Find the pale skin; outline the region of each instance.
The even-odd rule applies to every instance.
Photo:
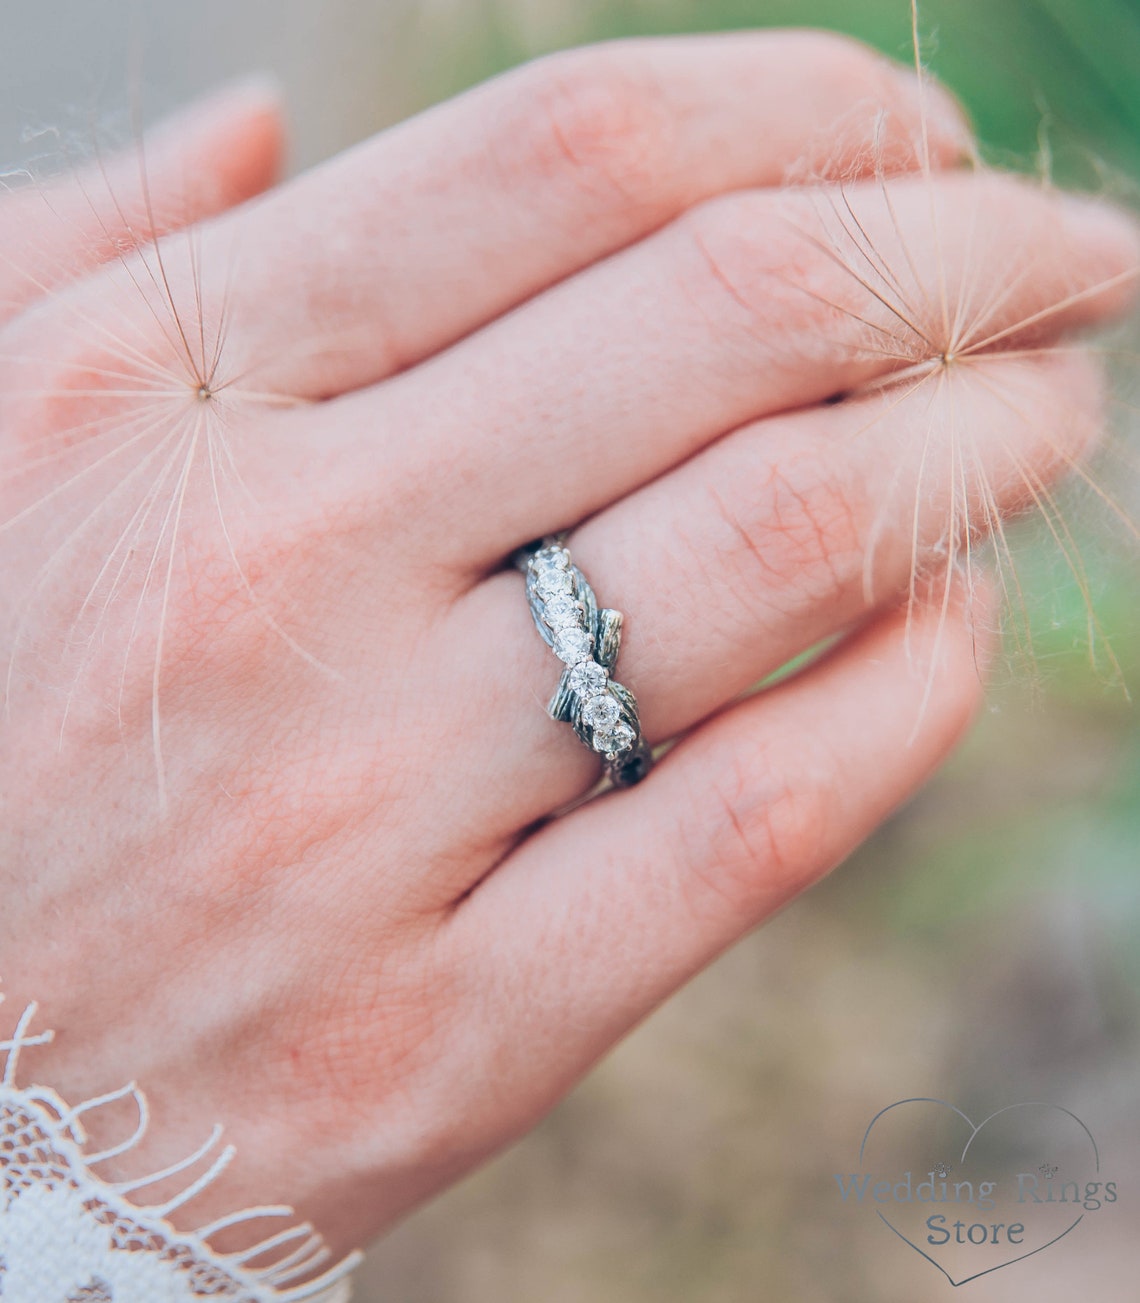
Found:
[[[979,707],[993,613],[965,544],[1048,492],[1101,426],[1099,372],[1079,348],[1054,342],[1124,310],[1139,256],[1131,222],[1106,207],[959,168],[969,135],[944,93],[844,39],[791,33],[633,43],[561,55],[485,86],[275,189],[282,130],[273,100],[249,91],[186,118],[149,147],[149,204],[158,227],[196,227],[194,244],[168,235],[165,289],[114,255],[148,220],[136,168],[112,174],[117,202],[92,217],[92,187],[55,183],[47,222],[40,191],[14,193],[0,207],[0,454],[0,654],[10,669],[0,754],[0,971],[12,1010],[35,998],[57,1038],[26,1069],[76,1100],[137,1079],[157,1117],[147,1147],[101,1175],[135,1175],[181,1157],[220,1120],[240,1152],[225,1179],[178,1213],[188,1227],[247,1203],[293,1203],[340,1250],[363,1242],[528,1129],[629,1029],[699,969],[839,863],[943,762]],[[591,789],[598,762],[543,712],[561,668],[532,627],[511,550],[559,528],[598,594],[628,621],[617,676],[637,693],[651,742],[680,739],[643,784],[550,817]],[[79,477],[51,515],[91,403],[100,402],[102,450],[125,443],[152,409],[181,440],[149,520],[112,496],[119,465]],[[874,248],[899,252],[923,319],[886,307],[865,255],[834,256],[836,199],[782,184],[806,173],[837,176]],[[194,319],[194,277],[233,261],[224,340]],[[795,680],[744,700],[742,694],[797,653],[834,634],[839,644]],[[253,492],[221,525],[208,468],[225,454]],[[131,1129],[125,1112],[100,1123],[107,1144]],[[71,531],[108,501],[90,542]],[[160,310],[180,304],[181,343]],[[217,366],[176,366],[179,347]]]

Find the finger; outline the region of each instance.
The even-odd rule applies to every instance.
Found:
[[[494,81],[396,128],[299,179],[215,237],[227,252],[236,237],[244,253],[233,305],[246,355],[256,360],[258,388],[318,398],[376,381],[445,346],[551,283],[639,238],[703,197],[738,187],[779,183],[793,164],[830,150],[829,167],[843,174],[883,164],[888,170],[917,165],[923,115],[915,77],[846,38],[793,32],[633,41],[559,54]],[[961,157],[967,137],[959,111],[944,91],[930,85],[925,103],[931,154],[936,166]],[[325,347],[299,352],[296,339],[325,341]]]
[[[776,417],[742,430],[589,521],[568,540],[572,556],[594,587],[600,603],[621,610],[626,622],[614,677],[636,694],[645,736],[655,744],[688,729],[805,650],[907,594],[911,582],[959,558],[969,567],[977,536],[996,531],[999,550],[1004,546],[1002,519],[1028,506],[1051,505],[1051,484],[1076,463],[1100,429],[1102,400],[1100,369],[1081,355],[1050,354],[1031,360],[988,357],[958,371],[837,405]],[[550,720],[544,710],[563,668],[531,628],[520,576],[505,572],[475,590],[456,610],[442,646],[464,649],[455,696],[469,736],[479,736],[484,761],[469,796],[475,819],[522,827],[588,790],[599,767],[568,726]],[[1007,596],[1016,601],[1016,572],[1009,570]]]
[[[679,745],[641,786],[592,803],[534,836],[459,906],[452,938],[477,1005],[468,1025],[474,1044],[485,1038],[496,1079],[532,1083],[536,1116],[599,1056],[657,1004],[739,938],[833,868],[922,784],[958,741],[980,703],[979,660],[986,653],[963,615],[961,591],[950,615],[927,609],[913,622],[908,653],[905,614],[890,615],[808,674],[731,710]]]
[[[160,124],[137,149],[83,166],[71,175],[52,182],[19,186],[0,200],[0,320],[15,314],[21,307],[128,249],[231,208],[267,188],[277,178],[282,158],[283,128],[279,99],[270,85],[257,81],[227,88]]]
[[[422,497],[420,519],[433,536],[429,555],[478,572],[527,539],[568,526],[670,468],[730,429],[758,416],[809,404],[884,375],[1031,339],[1036,345],[1062,328],[1100,319],[1129,302],[1140,259],[1135,228],[1122,214],[1082,199],[1053,195],[1004,176],[949,174],[931,185],[919,177],[857,185],[840,194],[754,192],[722,198],[693,211],[653,239],[569,281],[445,355],[367,394],[341,399],[341,427],[350,441],[396,452],[409,464],[397,492]],[[869,248],[888,270],[874,271]]]

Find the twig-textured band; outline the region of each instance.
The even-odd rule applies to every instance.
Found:
[[[593,590],[558,539],[548,539],[519,553],[518,564],[525,572],[528,603],[538,631],[566,667],[548,709],[552,719],[571,723],[582,743],[603,758],[607,775],[616,786],[630,786],[641,780],[652,766],[652,754],[641,733],[637,703],[632,693],[610,677],[619,652],[623,619],[619,611],[599,607]]]

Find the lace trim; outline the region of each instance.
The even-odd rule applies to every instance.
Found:
[[[145,1097],[134,1083],[70,1107],[54,1090],[40,1086],[17,1087],[16,1075],[21,1049],[51,1042],[52,1031],[29,1032],[38,1007],[34,1002],[25,1009],[10,1040],[1,1040],[0,1127],[0,1298],[5,1303],[185,1303],[203,1299],[242,1303],[348,1303],[352,1293],[348,1276],[362,1258],[358,1251],[316,1277],[311,1274],[332,1255],[310,1223],[300,1223],[240,1250],[222,1254],[207,1243],[222,1230],[243,1223],[295,1215],[289,1206],[254,1207],[228,1215],[190,1232],[175,1230],[166,1217],[216,1180],[237,1152],[231,1144],[220,1150],[206,1170],[172,1198],[152,1206],[131,1201],[127,1196],[161,1179],[186,1171],[209,1155],[223,1135],[220,1125],[197,1151],[172,1166],[139,1179],[110,1184],[91,1170],[100,1163],[135,1148],[146,1132],[149,1116]],[[81,1115],[128,1097],[135,1101],[139,1121],[133,1134],[117,1146],[89,1153]]]

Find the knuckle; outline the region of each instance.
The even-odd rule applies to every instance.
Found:
[[[702,800],[694,802],[689,833],[679,840],[687,906],[697,917],[727,913],[745,924],[755,922],[809,884],[823,857],[820,842],[827,813],[823,796],[828,784],[786,775],[774,756],[767,758],[753,748],[749,757],[724,764]]]
[[[873,95],[877,98],[894,98],[894,87],[891,82],[894,73],[892,64],[874,48],[855,38],[842,33],[819,30],[802,34],[805,62],[810,66],[812,78],[833,89],[843,88],[845,98]]]
[[[111,434],[137,413],[123,396],[137,386],[140,404],[154,395],[144,388],[147,376],[133,356],[125,363],[121,355],[128,347],[142,351],[139,342],[132,337],[119,353],[95,332],[61,329],[55,315],[40,310],[31,312],[8,327],[2,338],[5,356],[0,362],[0,430],[3,452],[14,459],[29,458],[35,465],[47,450],[59,458]]]
[[[683,290],[723,344],[737,338],[749,348],[774,332],[775,312],[769,310],[769,290],[779,295],[780,278],[774,274],[781,260],[771,258],[765,245],[753,236],[757,225],[748,198],[709,201],[689,211],[679,221],[676,227],[690,248],[679,266],[690,269],[684,279]]]
[[[681,291],[694,312],[705,321],[726,367],[754,366],[758,355],[788,375],[808,364],[832,363],[848,349],[850,330],[837,297],[834,266],[817,239],[819,220],[813,200],[788,192],[778,195],[757,192],[718,197],[692,208],[675,224],[683,244],[677,263]]]
[[[626,52],[608,46],[550,56],[533,64],[521,74],[522,92],[518,101],[519,130],[508,132],[507,146],[515,166],[557,181],[564,180],[588,193],[636,202],[646,201],[661,179],[661,165],[669,149],[670,121],[661,92],[648,70]]]
[[[862,532],[854,503],[855,489],[843,474],[828,469],[823,450],[809,450],[768,463],[765,469],[760,458],[746,460],[743,474],[726,478],[730,491],[719,484],[709,488],[711,533],[702,543],[717,559],[739,604],[740,617],[754,626],[757,619],[775,613],[787,618],[844,598],[852,574],[862,562]]]

